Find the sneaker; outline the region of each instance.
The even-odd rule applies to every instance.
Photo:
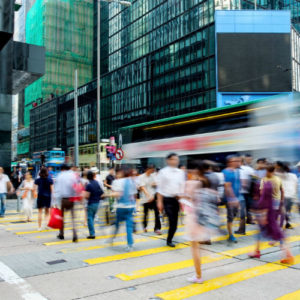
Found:
[[[237,243],[237,239],[232,235],[230,237],[229,235],[228,242],[234,243]]]
[[[260,251],[255,251],[253,252],[248,254],[249,258],[258,258],[258,260],[261,256],[261,255]]]
[[[293,229],[292,225],[290,223],[286,223],[285,228],[288,229]]]
[[[133,250],[133,246],[127,246],[125,249],[126,252],[132,252]]]
[[[38,231],[42,231],[43,230],[40,226],[38,229]]]
[[[161,230],[155,230],[154,233],[158,235],[162,235],[162,234]]]
[[[246,235],[246,233],[247,232],[238,230],[233,233],[241,235]]]
[[[287,257],[282,259],[280,262],[283,264],[290,264],[290,265],[294,264],[294,257],[292,256],[287,256]]]
[[[203,278],[199,278],[195,275],[192,277],[187,279],[187,281],[191,283],[202,284],[204,282]]]
[[[89,235],[91,236],[87,236],[87,239],[95,239],[97,237],[93,236]]]

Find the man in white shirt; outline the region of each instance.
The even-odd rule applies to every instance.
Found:
[[[249,224],[255,224],[252,220],[250,211],[252,203],[252,200],[250,192],[251,184],[252,177],[255,175],[255,170],[250,166],[252,162],[252,157],[250,154],[246,154],[242,159],[243,164],[240,168],[241,189],[241,193],[244,199],[245,203],[244,204],[246,205],[241,205],[240,208],[241,210],[245,210],[239,215],[247,217],[247,221],[246,218],[241,218],[240,221],[240,225],[239,229],[234,233],[241,234],[245,234],[246,230],[246,223]]]
[[[54,187],[55,193],[55,197],[56,201],[61,203],[62,218],[64,215],[64,210],[71,210],[72,221],[73,233],[73,242],[77,242],[78,240],[75,225],[75,217],[74,202],[70,201],[70,197],[75,197],[77,196],[75,191],[74,186],[77,182],[76,174],[71,170],[69,166],[65,165],[61,166],[61,171],[56,178]],[[57,237],[59,239],[64,239],[64,221],[63,225]]]
[[[5,173],[4,175],[4,170],[1,166],[0,168],[0,217],[4,218],[6,207],[6,196],[8,191],[11,191],[13,190],[13,188],[9,178]],[[9,190],[8,189],[9,186]]]
[[[161,235],[161,224],[158,210],[156,200],[156,189],[155,166],[151,165],[149,165],[146,170],[145,173],[139,176],[139,185],[141,192],[141,202],[139,202],[143,205],[144,209],[144,219],[143,221],[144,231],[147,232],[148,215],[148,211],[152,209],[154,210],[155,217],[155,221],[154,232],[159,235]]]
[[[166,157],[167,166],[159,171],[157,178],[157,198],[158,202],[157,204],[158,208],[161,213],[165,210],[169,220],[169,228],[167,240],[167,245],[171,247],[176,247],[172,240],[177,229],[179,209],[179,204],[178,200],[181,195],[183,195],[184,190],[185,178],[184,172],[178,168],[179,163],[179,159],[178,154],[172,153]]]

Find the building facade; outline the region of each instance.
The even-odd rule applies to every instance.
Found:
[[[14,11],[21,8],[22,4],[16,5],[14,0],[3,0],[0,5],[0,76],[0,113],[1,117],[0,134],[1,138],[0,139],[0,165],[6,167],[10,167],[11,158],[12,126],[12,95],[15,95],[21,92],[24,88],[32,83],[43,75],[45,66],[44,64],[45,52],[43,47],[33,45],[18,41],[13,40],[14,26]]]
[[[161,120],[166,118],[195,113],[216,108],[218,104],[216,89],[216,46],[215,11],[221,9],[255,9],[260,10],[281,9],[292,10],[291,18],[296,28],[298,24],[298,3],[274,1],[238,1],[192,0],[188,1],[174,0],[137,0],[132,2],[132,7],[125,8],[116,3],[102,4],[101,22],[103,41],[101,45],[101,71],[106,72],[101,78],[101,137],[106,138],[112,135],[117,136],[121,128],[136,124]],[[79,106],[84,115],[79,125],[80,144],[94,143],[96,134],[96,81],[81,87],[83,92],[79,97]],[[74,145],[73,108],[73,92],[58,98],[58,127],[57,144],[66,150]]]
[[[46,67],[45,74],[42,78],[31,85],[25,90],[24,113],[24,127],[29,129],[30,117],[29,112],[32,107],[32,103],[37,101],[40,103],[55,97],[66,93],[74,88],[74,75],[75,69],[78,69],[78,81],[79,85],[89,82],[92,78],[93,52],[93,0],[78,1],[74,0],[63,1],[57,0],[50,1],[42,0],[36,0],[26,16],[26,42],[46,47]],[[29,152],[29,135],[18,144],[18,156],[28,156]]]

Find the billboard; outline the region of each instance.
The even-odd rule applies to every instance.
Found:
[[[291,60],[291,48],[290,33],[238,33],[217,33],[217,56],[218,72],[217,76],[218,84],[218,91],[222,93],[225,92],[230,93],[234,92],[245,93],[254,92],[258,93],[281,92],[288,92],[292,91]]]

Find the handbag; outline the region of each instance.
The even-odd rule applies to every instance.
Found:
[[[49,219],[48,227],[50,227],[56,229],[61,229],[63,225],[63,221],[62,212],[60,209],[56,208],[52,208],[50,214],[50,221]]]
[[[73,189],[75,193],[75,196],[69,198],[70,201],[73,202],[79,202],[81,201],[83,197],[82,196],[84,189],[83,185],[79,182],[73,184]]]
[[[195,210],[197,222],[200,225],[205,226],[203,227],[215,228],[215,229],[219,227],[219,217],[217,209],[218,201],[218,194],[213,190],[209,188],[200,188],[196,191],[195,196]]]

